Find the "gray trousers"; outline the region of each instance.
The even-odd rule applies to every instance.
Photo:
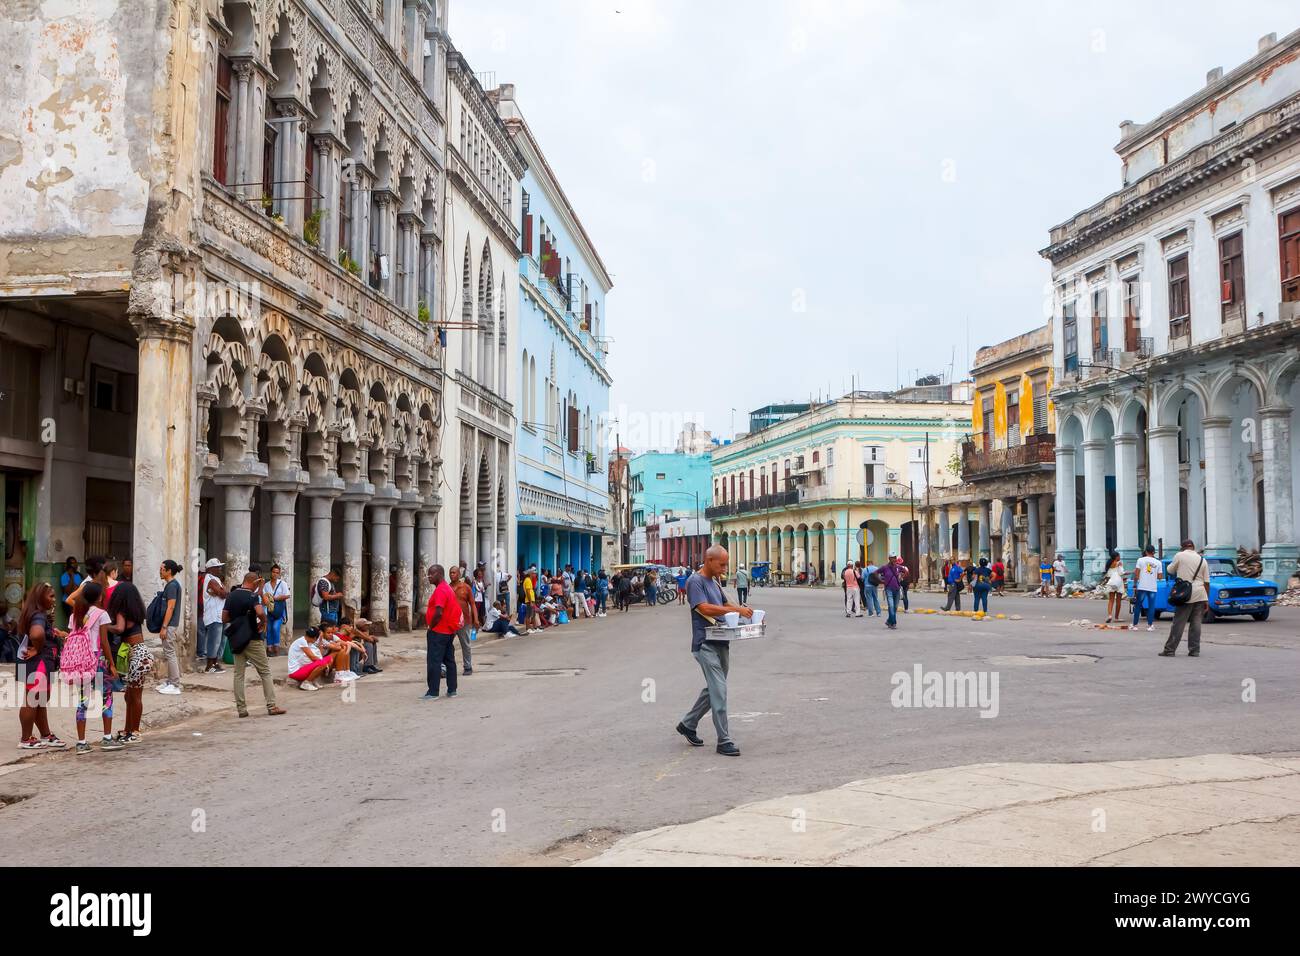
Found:
[[[1188,630],[1188,653],[1198,653],[1200,649],[1202,618],[1207,607],[1207,602],[1189,602],[1175,608],[1173,623],[1164,648],[1165,652],[1172,653],[1177,651],[1185,626]]]
[[[466,624],[461,627],[457,633],[463,660],[463,670],[467,672],[472,670],[471,646],[470,637],[470,627]]]
[[[695,732],[704,715],[711,711],[718,744],[731,742],[727,717],[727,693],[726,682],[729,669],[729,643],[705,641],[699,651],[692,652],[703,672],[706,684],[695,703],[682,719],[682,723],[688,730]]]
[[[168,682],[178,687],[181,685],[181,674],[175,642],[179,635],[176,628],[166,628],[163,633],[170,636],[160,636],[161,646],[166,666]]]

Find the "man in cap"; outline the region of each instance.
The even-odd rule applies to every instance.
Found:
[[[225,670],[221,665],[224,626],[222,617],[228,592],[223,582],[224,564],[219,558],[212,558],[206,563],[202,589],[202,618],[198,651],[198,657],[207,659],[203,673],[221,673]]]

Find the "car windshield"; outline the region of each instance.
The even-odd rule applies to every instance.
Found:
[[[1211,576],[1237,576],[1237,571],[1235,562],[1230,559],[1224,558],[1208,558],[1207,562]]]

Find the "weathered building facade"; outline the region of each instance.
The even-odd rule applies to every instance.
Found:
[[[1260,549],[1265,574],[1284,588],[1297,566],[1300,448],[1294,440],[1300,387],[1300,30],[1278,41],[1274,35],[1261,39],[1257,55],[1227,74],[1211,70],[1204,88],[1144,126],[1124,122],[1117,151],[1123,161],[1123,189],[1051,230],[1050,244],[1041,252],[1052,264],[1055,299],[1053,320],[1056,418],[1056,539],[1072,577],[1096,581],[1112,548],[1121,551],[1128,566],[1148,541],[1170,552],[1189,536],[1211,556],[1236,557],[1238,548]]]
[[[0,137],[0,347],[33,404],[0,438],[0,468],[34,504],[22,543],[34,577],[51,577],[67,554],[105,553],[135,559],[135,579],[148,599],[164,557],[181,561],[188,595],[204,557],[221,556],[232,580],[252,563],[279,563],[294,590],[299,625],[307,618],[309,585],[332,564],[341,566],[347,606],[384,625],[394,596],[399,624],[409,620],[423,576],[413,572],[438,554],[440,460],[445,454],[443,352],[435,329],[444,310],[440,280],[444,215],[445,3],[420,0],[357,3],[353,0],[109,0],[78,7],[28,1],[13,8],[4,40],[21,78],[5,87],[0,108],[24,120]]]

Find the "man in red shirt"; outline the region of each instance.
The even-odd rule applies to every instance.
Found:
[[[457,676],[454,638],[462,623],[463,617],[461,608],[452,589],[444,579],[444,568],[436,563],[428,569],[428,580],[434,587],[426,612],[426,624],[428,629],[426,634],[427,656],[426,669],[428,690],[422,699],[435,700],[439,698],[442,665],[446,665],[448,697],[457,697]]]

